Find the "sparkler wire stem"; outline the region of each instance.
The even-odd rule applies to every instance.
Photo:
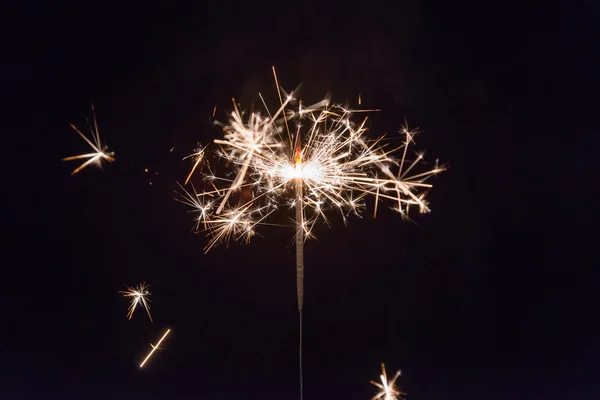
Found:
[[[300,400],[303,400],[303,376],[302,355],[302,310],[300,310],[299,313],[299,363],[300,395]]]
[[[304,240],[303,213],[303,196],[302,192],[303,190],[302,179],[296,179],[295,185],[296,189],[296,201],[295,205],[296,213],[296,258],[297,280],[298,309],[301,314],[303,307],[303,298],[304,292],[303,288],[304,274],[304,254],[303,250]]]
[[[302,362],[302,320],[303,300],[304,290],[303,286],[304,278],[304,237],[303,214],[303,190],[302,179],[298,178],[295,179],[296,199],[295,207],[296,211],[296,258],[297,280],[297,294],[299,317],[299,367],[300,389],[300,400],[303,400],[303,385]]]

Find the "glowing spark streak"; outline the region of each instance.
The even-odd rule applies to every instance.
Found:
[[[73,160],[86,158],[95,157],[97,156],[97,153],[87,153],[89,154],[84,154],[76,156],[72,156],[64,158],[63,159],[64,161],[68,161]]]
[[[141,369],[144,365],[160,345],[161,343],[166,337],[169,333],[170,332],[170,328],[169,328],[155,346],[151,344],[152,349],[150,352],[140,365],[140,367]]]
[[[374,208],[374,212],[373,217],[376,218],[378,206],[379,200],[380,189],[380,185],[377,185],[376,190],[376,195]]]
[[[192,157],[195,157],[196,161],[190,173],[186,179],[184,185],[188,185],[187,184],[198,165],[200,164],[204,157],[204,151],[206,147],[202,148],[198,147],[199,148],[194,151],[196,152],[184,158],[185,159]]]
[[[406,134],[406,139],[403,154],[402,159],[400,163],[400,166],[398,174],[398,179],[400,179],[402,173],[402,169],[406,155],[409,143],[414,140],[412,140],[412,138],[411,134],[408,130],[405,122],[405,127],[403,127],[402,132]]]
[[[281,105],[281,109],[285,108],[284,107],[281,95],[280,88],[277,77],[275,68],[276,67],[272,66],[272,69],[275,80],[276,85],[280,102]],[[286,129],[290,143],[292,140],[287,121],[287,118],[285,118],[285,112],[284,114],[284,118]],[[286,102],[287,104],[287,99]]]
[[[418,155],[417,160],[416,158],[407,169],[400,177],[400,179],[403,179],[417,163],[418,162],[422,159],[422,155]],[[430,171],[429,173],[434,173]]]

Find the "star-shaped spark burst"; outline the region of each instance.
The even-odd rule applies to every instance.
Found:
[[[131,319],[134,312],[138,304],[142,304],[146,311],[149,317],[151,322],[153,322],[149,309],[149,305],[148,305],[150,293],[148,289],[149,285],[146,285],[146,283],[143,283],[134,288],[128,286],[126,291],[120,291],[124,296],[130,298],[130,305],[128,311],[127,318]]]
[[[91,164],[96,164],[99,168],[103,159],[109,162],[114,162],[115,160],[113,152],[107,152],[107,147],[102,145],[99,134],[98,126],[93,105],[92,106],[92,110],[94,121],[93,127],[90,125],[90,130],[93,142],[86,137],[75,125],[71,124],[70,125],[91,147],[95,152],[68,157],[61,159],[64,161],[83,159],[89,159],[73,171],[70,175],[74,175]]]
[[[392,379],[388,382],[384,363],[381,364],[382,369],[382,373],[380,377],[382,383],[371,381],[372,384],[378,387],[381,391],[371,399],[374,400],[380,399],[385,400],[399,400],[404,394],[395,388],[395,381],[400,375],[402,371],[398,370]]]

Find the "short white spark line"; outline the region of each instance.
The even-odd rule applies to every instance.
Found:
[[[156,345],[151,344],[149,345],[153,348],[152,349],[150,352],[140,365],[140,367],[141,369],[144,365],[152,355],[159,347],[161,343],[166,337],[169,333],[170,331],[170,327],[161,338]]]

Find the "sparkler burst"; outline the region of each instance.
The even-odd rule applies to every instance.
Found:
[[[131,319],[134,312],[138,304],[141,304],[145,309],[149,317],[151,322],[153,322],[149,309],[149,305],[148,305],[150,293],[148,289],[149,285],[143,283],[134,288],[128,287],[126,291],[119,292],[126,297],[130,298],[130,305],[128,311],[127,318]]]
[[[107,152],[107,147],[101,144],[98,127],[93,104],[92,105],[92,111],[94,120],[93,127],[90,125],[90,130],[93,142],[84,135],[75,125],[71,124],[70,125],[89,145],[95,152],[63,158],[62,161],[68,161],[82,159],[89,159],[81,165],[70,174],[74,175],[89,165],[94,164],[101,168],[102,159],[113,163],[115,160],[113,152]]]
[[[445,169],[437,165],[424,171],[414,172],[424,159],[422,153],[414,154],[408,149],[414,142],[415,132],[403,127],[401,131],[403,139],[396,148],[384,136],[374,139],[366,138],[366,117],[354,123],[353,116],[365,110],[352,110],[325,100],[307,107],[295,99],[293,92],[288,95],[274,114],[262,115],[258,112],[241,113],[235,103],[228,124],[222,124],[224,137],[213,142],[218,145],[217,158],[225,161],[230,170],[225,176],[212,173],[204,148],[189,156],[197,160],[192,173],[203,158],[208,169],[202,173],[207,191],[183,191],[184,202],[193,207],[199,214],[196,229],[208,232],[210,240],[205,248],[206,252],[221,242],[232,240],[248,240],[254,235],[256,226],[265,222],[266,217],[285,205],[300,208],[302,235],[307,238],[312,237],[315,224],[320,221],[328,224],[330,211],[339,212],[345,222],[349,214],[359,215],[365,206],[364,199],[369,195],[374,197],[374,217],[380,201],[391,200],[394,210],[407,219],[411,207],[422,213],[430,211],[424,195],[433,186],[425,181]],[[293,189],[301,185],[300,196],[294,196]]]
[[[385,400],[400,400],[398,399],[405,394],[395,388],[395,381],[400,375],[402,371],[398,370],[392,379],[388,382],[384,363],[381,364],[382,369],[382,373],[380,377],[382,383],[371,381],[372,384],[378,387],[381,391],[371,399],[374,400],[380,399]]]

